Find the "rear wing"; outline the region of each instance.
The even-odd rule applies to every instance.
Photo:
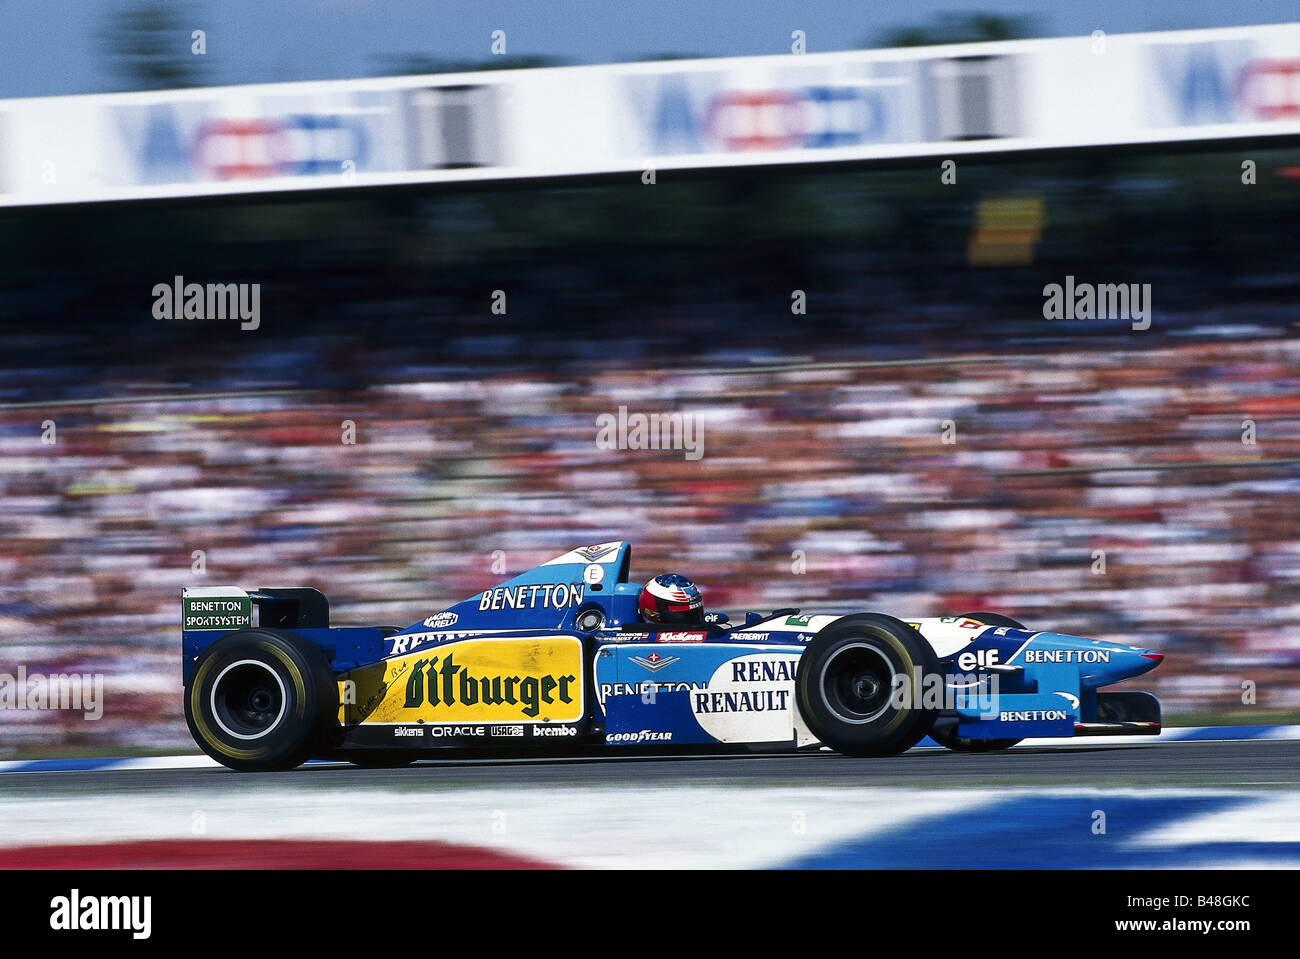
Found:
[[[196,631],[215,631],[226,632],[255,625],[288,629],[325,628],[329,627],[329,606],[327,598],[318,589],[307,587],[274,587],[247,591],[234,587],[185,587],[182,592],[182,631],[186,633]]]
[[[386,637],[398,631],[397,627],[365,626],[331,626],[328,600],[318,589],[307,587],[273,587],[246,591],[235,586],[184,588],[182,594],[182,682],[188,684],[199,656],[230,632],[251,627],[262,627],[293,631],[319,648],[335,671],[342,672],[383,658]]]

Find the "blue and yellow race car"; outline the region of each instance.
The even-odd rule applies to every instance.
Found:
[[[313,758],[347,759],[360,765],[403,765],[447,747],[465,750],[596,747],[689,750],[829,748],[851,756],[885,756],[905,751],[927,737],[954,750],[1007,749],[1024,738],[1160,733],[1160,706],[1150,693],[1100,690],[1153,669],[1163,657],[1147,649],[1028,628],[1007,617],[985,612],[907,620],[875,612],[825,614],[783,609],[731,623],[725,613],[703,614],[687,623],[647,622],[640,584],[630,581],[631,547],[624,541],[579,547],[407,627],[332,626],[326,597],[315,588],[187,588],[181,600],[185,716],[196,744],[220,763],[239,770],[287,769]]]

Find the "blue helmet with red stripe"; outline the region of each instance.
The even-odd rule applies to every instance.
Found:
[[[666,573],[655,577],[645,584],[639,596],[638,606],[641,620],[646,622],[676,624],[703,624],[704,614],[702,595],[699,589],[688,577],[673,573]]]

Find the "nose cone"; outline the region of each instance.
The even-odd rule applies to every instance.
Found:
[[[1140,667],[1133,675],[1139,675],[1150,671],[1160,664],[1164,658],[1164,654],[1159,653],[1148,650],[1134,650],[1142,662],[1140,663]]]
[[[1148,672],[1156,667],[1165,658],[1162,654],[1146,648],[1066,634],[1044,632],[1035,635],[1011,661],[1013,665],[1022,663],[1026,665],[1056,663],[1078,665],[1081,689],[1093,689],[1119,682]]]
[[[1085,668],[1081,673],[1081,679],[1085,686],[1102,686],[1139,676],[1149,672],[1154,669],[1163,661],[1164,655],[1149,649],[1125,645],[1104,643],[1094,643],[1090,645],[1094,649],[1108,649],[1110,653],[1105,662]]]

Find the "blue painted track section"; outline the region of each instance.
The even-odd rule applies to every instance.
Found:
[[[1260,800],[1247,796],[1130,796],[1118,795],[1067,796],[1023,795],[954,814],[926,817],[893,830],[874,833],[857,841],[840,842],[826,851],[783,864],[784,869],[864,869],[897,868],[920,869],[1125,869],[1190,868],[1210,862],[1250,861],[1254,865],[1293,865],[1300,861],[1300,842],[1205,842],[1152,846],[1134,842],[1142,835],[1192,817],[1247,808]],[[1105,833],[1097,832],[1098,813],[1104,814]]]

